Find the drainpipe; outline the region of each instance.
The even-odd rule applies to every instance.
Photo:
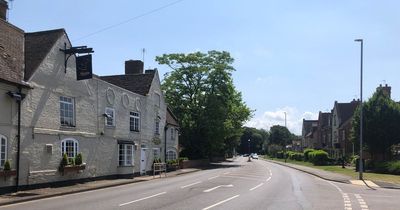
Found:
[[[167,132],[168,126],[166,125],[164,129],[164,160],[166,164],[167,158],[166,158],[167,156]]]
[[[18,107],[18,113],[17,132],[17,150],[16,177],[16,191],[18,191],[19,185],[20,163],[20,151],[21,133],[21,102],[24,98],[25,96],[26,95],[22,94],[21,87],[18,87],[18,92],[13,92],[9,91],[7,94],[12,98],[16,100]]]
[[[17,166],[16,181],[16,190],[17,192],[19,187],[19,183],[20,165],[20,152],[21,134],[21,102],[23,98],[22,95],[21,91],[21,87],[18,88],[18,93],[21,97],[20,96],[19,101],[17,98],[18,112],[18,126],[17,131],[18,129],[17,140],[18,144],[17,149]]]

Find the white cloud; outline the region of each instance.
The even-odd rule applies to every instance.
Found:
[[[261,116],[256,116],[246,123],[245,126],[254,127],[260,129],[262,128],[268,130],[274,125],[278,125],[285,126],[285,111],[286,113],[287,128],[293,133],[297,135],[301,135],[302,125],[302,119],[318,119],[318,113],[315,113],[307,111],[302,113],[293,107],[282,107],[284,108],[279,108],[274,111],[268,111],[264,112]]]

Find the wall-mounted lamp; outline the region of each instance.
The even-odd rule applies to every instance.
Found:
[[[25,98],[25,94],[14,92],[9,91],[8,93],[7,91],[7,95],[9,95],[9,96],[17,101],[21,101]]]

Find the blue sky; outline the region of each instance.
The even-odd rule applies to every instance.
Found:
[[[313,0],[287,0],[277,1],[255,0],[250,1],[238,0],[184,0],[180,1],[166,0],[121,0],[117,1],[71,0],[15,0],[9,13],[9,21],[27,32],[65,28],[74,46],[86,45],[95,49],[93,57],[94,72],[99,75],[124,74],[124,60],[142,58],[141,48],[146,48],[145,61],[145,68],[158,68],[161,76],[170,69],[165,66],[160,66],[154,60],[156,56],[165,53],[187,53],[196,51],[223,50],[230,52],[235,59],[234,66],[237,70],[233,75],[236,88],[242,92],[244,100],[254,112],[254,117],[246,125],[267,129],[274,124],[284,125],[284,112],[287,112],[288,128],[296,134],[301,134],[301,122],[303,118],[316,118],[319,111],[328,111],[333,107],[334,101],[347,102],[359,96],[360,45],[353,40],[357,38],[364,38],[364,99],[369,98],[378,85],[385,82],[392,87],[392,98],[400,101],[400,28],[399,1],[351,0],[321,1]],[[93,33],[110,26],[116,26],[94,34]],[[171,6],[152,12],[173,2]],[[134,19],[123,24],[115,25],[130,19]]]

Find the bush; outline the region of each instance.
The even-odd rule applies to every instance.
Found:
[[[327,164],[329,159],[328,157],[328,153],[322,150],[315,150],[311,152],[308,152],[308,159],[315,165],[325,165]]]
[[[298,161],[302,161],[304,156],[303,153],[296,152],[290,151],[286,153],[288,154],[287,155],[289,159]]]
[[[279,151],[276,153],[276,157],[280,159],[283,159],[285,155],[283,151]]]
[[[400,175],[400,161],[389,161],[391,162],[387,162],[386,165],[386,166],[388,173],[398,175]]]
[[[81,165],[83,162],[82,154],[80,153],[78,153],[75,158],[74,161],[76,166],[77,165]]]
[[[9,160],[6,160],[4,164],[4,166],[3,170],[6,171],[10,171],[11,169],[11,165]]]
[[[305,161],[309,161],[309,154],[310,152],[314,152],[316,150],[312,149],[305,149],[303,153],[304,155],[304,159]]]

